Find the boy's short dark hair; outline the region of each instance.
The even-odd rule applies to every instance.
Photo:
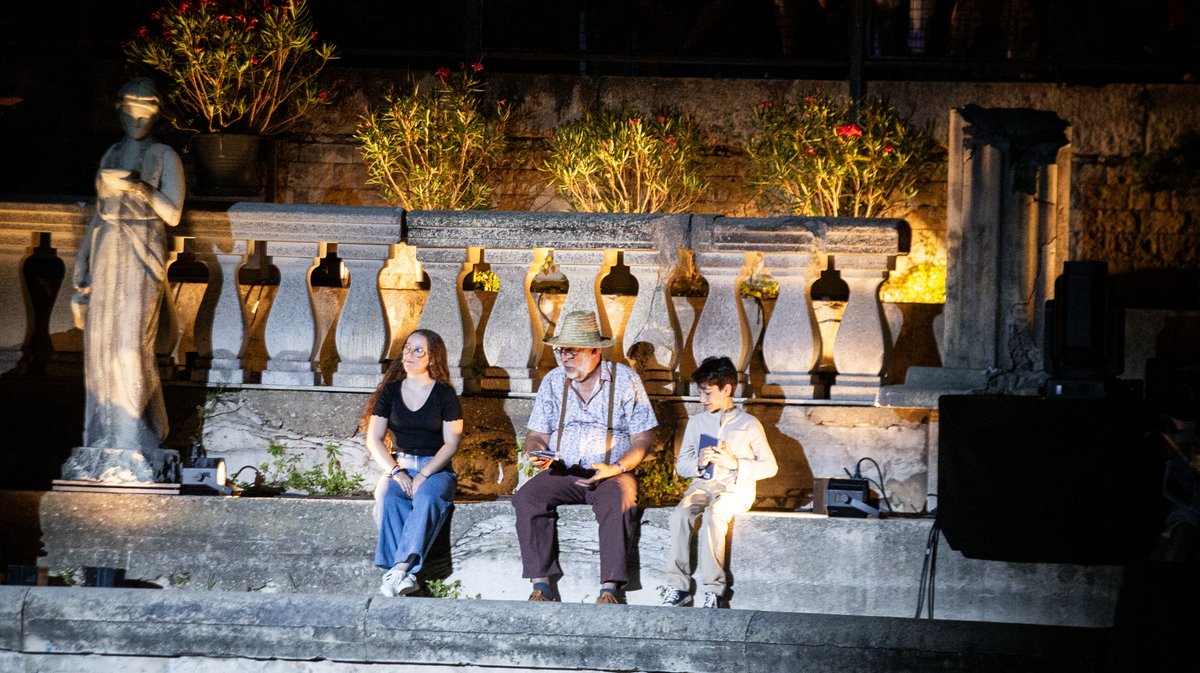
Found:
[[[730,358],[723,356],[719,357],[708,357],[703,360],[691,376],[691,380],[698,386],[711,385],[720,389],[727,385],[737,388],[738,372]]]

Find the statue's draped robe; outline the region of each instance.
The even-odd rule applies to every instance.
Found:
[[[107,150],[99,167],[138,170],[142,180],[163,194],[173,206],[154,210],[147,198],[135,193],[116,191],[104,183],[97,172],[97,210],[80,251],[79,263],[84,263],[87,300],[87,316],[84,328],[84,354],[86,397],[84,446],[127,449],[159,448],[167,433],[167,421],[154,350],[160,308],[166,281],[166,225],[173,226],[179,222],[184,192],[184,176],[180,159],[170,147],[149,139],[137,141],[127,138]]]

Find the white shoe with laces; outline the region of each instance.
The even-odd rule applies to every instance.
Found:
[[[668,588],[663,595],[662,606],[677,607],[688,606],[692,601],[692,597],[690,593],[685,591],[681,591],[673,588]]]
[[[415,592],[418,588],[417,578],[412,574],[397,567],[393,567],[384,574],[382,580],[379,591],[384,596],[390,597],[403,596]]]
[[[703,598],[702,608],[719,608],[719,599],[717,594],[713,592],[705,592]]]

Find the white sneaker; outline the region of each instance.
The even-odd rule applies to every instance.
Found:
[[[393,567],[384,574],[382,580],[379,591],[384,596],[390,597],[401,596],[412,593],[418,589],[418,585],[417,578],[412,574],[397,567]]]
[[[716,593],[712,592],[705,592],[703,598],[702,608],[719,608],[719,599]]]

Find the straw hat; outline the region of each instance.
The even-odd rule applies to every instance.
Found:
[[[553,346],[562,346],[584,348],[601,348],[613,345],[616,341],[610,338],[606,338],[600,333],[595,315],[589,311],[570,311],[560,320],[554,336],[544,340],[544,343]]]

